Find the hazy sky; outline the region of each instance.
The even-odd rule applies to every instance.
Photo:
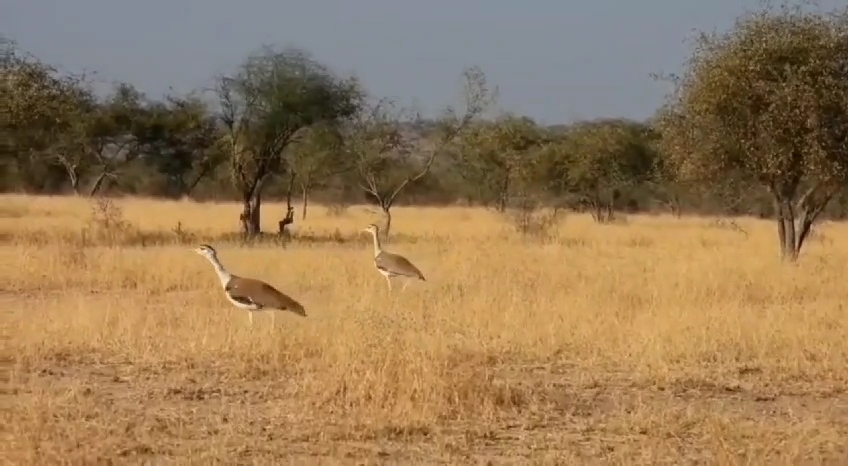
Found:
[[[246,54],[265,43],[302,46],[338,72],[356,72],[374,94],[393,96],[433,111],[458,99],[463,66],[480,64],[490,81],[500,87],[500,107],[533,117],[544,124],[563,123],[577,119],[618,116],[646,118],[661,104],[667,87],[651,79],[650,72],[676,72],[689,53],[685,39],[693,36],[693,30],[727,29],[740,13],[757,6],[757,0],[556,0],[454,0],[409,1],[399,0],[230,0],[1,0],[0,5],[0,32],[43,60],[72,71],[96,70],[101,81],[130,81],[152,97],[159,97],[171,87],[180,92],[211,85],[214,74],[232,71]]]

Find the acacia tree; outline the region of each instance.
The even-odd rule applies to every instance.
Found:
[[[542,142],[542,133],[533,121],[528,118],[507,114],[492,122],[482,123],[468,128],[458,140],[456,151],[458,169],[462,178],[479,189],[480,195],[485,202],[494,201],[499,212],[504,212],[522,179],[527,176],[533,162],[528,152]]]
[[[760,183],[772,196],[775,205],[781,256],[790,261],[796,260],[817,216],[845,184],[848,173],[848,21],[848,7],[828,14],[805,11],[800,8],[783,6],[744,16],[737,20],[734,29],[725,34],[702,35],[697,42],[684,74],[680,77],[659,121],[664,149],[679,160],[681,171],[688,177],[721,177],[736,171]]]
[[[648,180],[654,173],[655,157],[649,139],[648,127],[639,123],[625,120],[599,120],[576,124],[556,141],[546,147],[543,154],[544,164],[543,176],[547,178],[552,191],[562,194],[576,195],[582,203],[588,205],[595,221],[599,223],[610,222],[614,216],[616,202],[624,190]]]
[[[348,129],[345,139],[345,150],[354,161],[359,187],[378,204],[384,214],[385,220],[384,236],[390,231],[392,221],[391,210],[397,196],[394,192],[397,187],[403,188],[413,177],[419,174],[423,177],[429,169],[426,165],[414,175],[410,175],[407,170],[413,147],[403,135],[404,126],[402,111],[394,107],[394,103],[387,98],[363,109]]]
[[[690,191],[691,186],[688,186],[685,181],[680,179],[679,171],[676,165],[677,159],[673,157],[669,157],[663,150],[659,140],[654,138],[653,134],[649,143],[656,154],[655,162],[653,168],[653,176],[649,186],[652,188],[652,193],[658,201],[664,203],[675,217],[680,218],[682,214],[683,197]]]
[[[260,51],[250,55],[240,67],[234,77],[218,77],[216,89],[221,108],[219,116],[225,127],[228,145],[229,167],[234,185],[242,194],[243,210],[240,216],[243,231],[248,237],[260,233],[261,197],[263,186],[269,177],[285,170],[283,151],[294,139],[300,130],[319,122],[339,120],[355,114],[360,104],[361,94],[356,79],[338,79],[328,68],[316,61],[305,51],[295,48],[288,48],[278,51],[270,47],[263,47]]]
[[[338,124],[334,122],[324,122],[309,128],[288,150],[286,161],[291,172],[288,198],[290,202],[292,188],[296,185],[300,188],[301,200],[301,217],[304,221],[307,217],[308,201],[311,190],[336,176],[353,169],[352,161],[344,155],[344,139]]]
[[[89,191],[90,196],[97,194],[107,179],[113,181],[118,179],[122,171],[142,154],[141,141],[149,121],[149,113],[145,105],[145,98],[134,86],[124,83],[118,83],[111,95],[94,107],[87,114],[85,119],[81,120],[75,129],[76,150],[85,154],[92,162],[92,169],[98,171]]]
[[[432,136],[435,142],[426,137],[416,142],[417,132],[406,128],[417,126],[414,121],[405,118],[406,112],[394,106],[390,100],[384,99],[360,112],[345,136],[346,151],[355,163],[360,188],[377,202],[385,217],[384,235],[388,237],[391,227],[391,209],[402,192],[428,174],[436,157],[477,117],[483,113],[494,99],[494,93],[489,90],[483,71],[476,66],[464,69],[463,97],[465,106],[465,112],[460,116],[450,107],[446,109]],[[423,156],[423,162],[415,163],[414,156]]]
[[[150,106],[146,120],[139,128],[139,142],[146,154],[145,161],[166,178],[167,192],[174,197],[190,195],[199,182],[212,173],[223,161],[225,150],[221,143],[221,135],[215,118],[209,110],[207,104],[195,95],[167,96],[164,101]]]
[[[32,57],[20,53],[12,42],[5,39],[1,45],[3,50],[0,62],[4,86],[0,86],[0,112],[3,116],[3,138],[6,144],[10,145],[8,153],[17,155],[19,166],[24,165],[22,172],[30,174],[34,165],[59,164],[66,173],[71,187],[78,194],[80,181],[85,171],[92,164],[85,150],[80,150],[86,136],[84,128],[96,106],[96,101],[88,86],[85,76],[60,75],[56,69]]]

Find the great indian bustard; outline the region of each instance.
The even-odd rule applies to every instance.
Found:
[[[262,281],[233,275],[226,270],[218,259],[216,250],[208,245],[203,244],[193,251],[209,260],[218,276],[226,297],[234,306],[248,311],[249,319],[252,325],[254,311],[269,310],[286,310],[305,317],[306,313],[302,305],[290,297],[282,293],[270,285]]]
[[[371,224],[361,231],[371,233],[373,238],[374,252],[374,262],[377,269],[386,279],[389,291],[392,289],[391,278],[398,277],[405,277],[405,282],[402,289],[405,289],[411,279],[418,279],[426,281],[422,272],[403,256],[388,252],[382,249],[379,237],[379,229],[375,224]]]

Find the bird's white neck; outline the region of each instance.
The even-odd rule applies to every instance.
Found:
[[[221,283],[222,287],[225,287],[232,277],[232,275],[228,272],[225,269],[216,256],[205,256],[210,262],[213,266],[218,277]]]
[[[374,255],[375,257],[379,255],[382,251],[382,250],[379,237],[378,238],[378,233],[374,231],[372,231],[373,242],[374,248]]]

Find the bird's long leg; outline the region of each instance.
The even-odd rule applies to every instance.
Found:
[[[404,291],[407,287],[409,284],[411,280],[407,278],[406,278],[402,281],[404,281],[404,284],[401,291]]]
[[[275,320],[276,312],[272,311],[271,314],[272,318],[272,322],[271,324],[272,328],[275,328]]]
[[[390,277],[387,275],[385,275],[386,280],[387,280],[388,289],[391,293],[392,288],[391,281]]]
[[[249,320],[251,327],[253,324],[253,317],[254,319],[253,312],[251,311],[246,311],[248,312]]]

